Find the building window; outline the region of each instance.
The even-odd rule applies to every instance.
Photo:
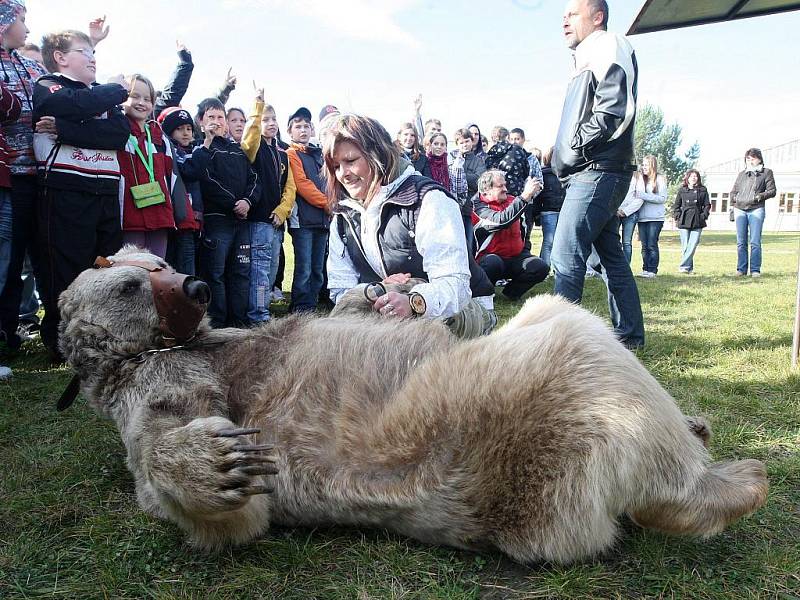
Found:
[[[728,203],[729,193],[723,193],[722,196],[721,206],[720,211],[723,213],[727,212],[728,208]]]
[[[710,194],[711,213],[712,212],[713,213],[717,212],[717,205],[718,193],[715,192]]]
[[[795,194],[793,193],[787,193],[786,196],[786,212],[788,213],[793,213]]]

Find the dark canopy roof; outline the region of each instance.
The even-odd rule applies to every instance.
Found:
[[[628,35],[638,34],[712,23],[765,15],[800,9],[800,1],[794,0],[646,0],[641,10],[628,31]]]

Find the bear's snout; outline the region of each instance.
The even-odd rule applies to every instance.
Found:
[[[202,280],[190,276],[186,278],[182,286],[184,294],[190,299],[200,304],[207,304],[210,300],[211,295],[209,286]]]

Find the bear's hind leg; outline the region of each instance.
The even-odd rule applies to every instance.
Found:
[[[768,483],[764,464],[756,460],[745,460],[732,462],[711,464],[700,478],[691,494],[686,498],[662,501],[631,512],[631,516],[638,525],[673,534],[685,534],[709,537],[718,533],[737,519],[751,513],[764,504],[768,491]]]

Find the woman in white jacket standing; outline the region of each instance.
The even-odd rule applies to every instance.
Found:
[[[667,184],[665,178],[658,171],[657,158],[652,155],[646,155],[643,159],[640,171],[636,173],[631,182],[631,193],[634,198],[643,201],[638,211],[638,223],[639,235],[642,246],[643,269],[639,276],[647,278],[654,278],[658,272],[659,258],[659,249],[658,245],[659,237],[665,218],[665,203],[667,196]]]

